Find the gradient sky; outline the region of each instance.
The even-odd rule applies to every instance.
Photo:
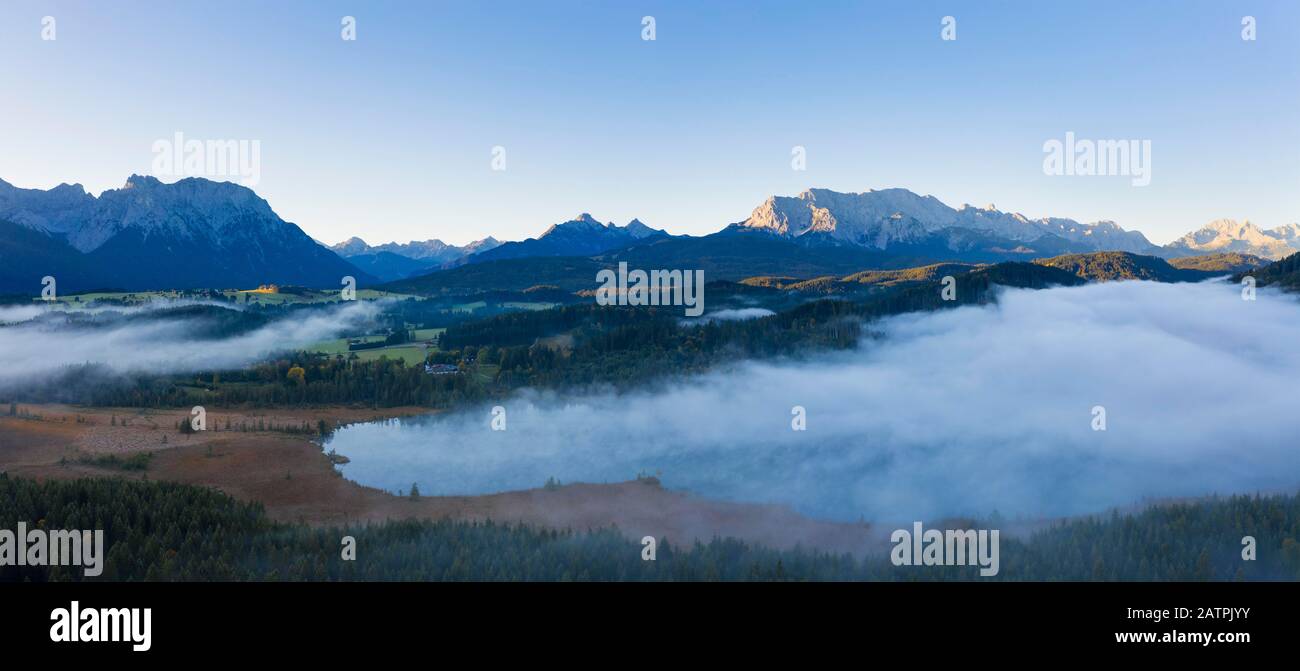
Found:
[[[621,224],[634,217],[675,233],[705,234],[744,217],[770,194],[792,195],[811,186],[851,191],[902,186],[958,206],[967,202],[1038,216],[1113,220],[1162,244],[1215,218],[1248,219],[1267,228],[1300,220],[1300,3],[1283,1],[1087,2],[360,2],[6,2],[0,8],[0,179],[27,188],[77,181],[95,194],[151,170],[153,142],[180,131],[192,139],[257,139],[262,144],[261,180],[255,188],[281,216],[330,244],[356,234],[373,243],[437,237],[456,244],[487,236],[520,240],[583,211]],[[1082,138],[1151,140],[1152,184],[1134,188],[1127,177],[1044,176],[1042,145],[1068,131]],[[807,147],[807,171],[792,171],[789,154],[795,144]],[[340,40],[340,18],[357,17],[357,41]],[[1241,40],[1241,16],[1257,17],[1258,40]],[[490,170],[491,147],[507,148],[507,171]],[[940,40],[941,18],[957,18],[957,41]],[[57,41],[41,41],[41,18],[56,17]],[[657,40],[641,40],[641,17],[656,17]]]

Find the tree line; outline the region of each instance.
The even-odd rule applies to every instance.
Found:
[[[659,538],[654,562],[642,560],[642,545],[613,528],[580,531],[549,529],[488,521],[395,521],[361,527],[317,527],[272,522],[259,504],[240,502],[214,490],[172,483],[111,478],[37,481],[0,474],[0,529],[14,530],[19,521],[48,529],[105,530],[104,575],[85,579],[80,567],[0,565],[0,581],[175,580],[233,581],[458,580],[558,581],[845,580],[1300,580],[1300,496],[1238,496],[1150,508],[1140,513],[1089,517],[1060,523],[1023,541],[1005,537],[1000,541],[1001,571],[995,578],[979,578],[977,567],[896,567],[884,555],[860,557],[801,549],[777,550],[731,538],[685,543]],[[1241,537],[1249,535],[1257,540],[1257,560],[1241,559]],[[343,537],[356,539],[355,561],[343,559]]]

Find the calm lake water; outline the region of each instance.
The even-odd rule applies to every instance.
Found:
[[[542,487],[550,477],[565,483],[608,483],[632,480],[640,474],[657,475],[665,486],[723,500],[769,503],[786,503],[806,513],[828,518],[859,519],[861,507],[852,494],[869,480],[870,459],[853,458],[858,468],[844,470],[838,450],[809,447],[789,449],[771,444],[757,445],[721,436],[707,443],[679,441],[672,430],[656,431],[655,422],[647,417],[641,431],[630,435],[624,426],[613,427],[594,421],[577,431],[558,430],[556,418],[540,411],[511,414],[507,431],[491,431],[489,410],[478,413],[427,416],[353,425],[338,430],[324,446],[351,460],[335,467],[349,480],[392,492],[407,491],[414,482],[424,495],[473,495]],[[582,424],[567,417],[565,426]]]
[[[915,468],[911,458],[900,460],[896,446],[883,445],[863,434],[814,437],[790,431],[780,412],[770,430],[738,430],[738,423],[719,417],[711,427],[703,420],[685,423],[654,411],[610,415],[598,404],[526,405],[510,414],[507,432],[490,430],[490,409],[352,425],[337,431],[325,447],[351,459],[336,468],[349,480],[395,493],[408,491],[415,482],[423,495],[474,495],[537,488],[553,477],[563,483],[605,483],[629,481],[643,473],[659,477],[665,487],[721,500],[784,504],[813,517],[850,521],[896,516],[902,519],[952,513],[981,515],[1011,509],[1003,483],[988,484],[972,479],[968,467],[943,463],[934,468]],[[1079,482],[1041,482],[1041,498],[1079,505],[1077,485],[1088,480],[1085,467],[1063,469],[1080,474]],[[974,495],[955,507],[946,502],[964,488]],[[1107,501],[1091,501],[1083,505],[1102,506]]]

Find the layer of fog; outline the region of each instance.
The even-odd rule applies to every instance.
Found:
[[[243,312],[246,308],[238,304],[201,299],[181,299],[157,298],[134,304],[118,305],[97,303],[79,304],[70,304],[65,302],[33,303],[28,304],[0,306],[0,326],[11,326],[55,315],[66,315],[70,316],[85,315],[114,314],[129,315],[149,313],[168,309],[195,306],[205,306]]]
[[[684,325],[701,324],[717,321],[741,321],[770,316],[777,313],[769,309],[758,307],[750,307],[748,308],[722,309],[704,315],[698,318],[680,320]]]
[[[422,421],[352,426],[339,432],[330,446],[353,460],[341,470],[352,479],[393,490],[418,482],[423,493],[468,494],[537,487],[551,476],[565,482],[623,481],[641,472],[660,475],[666,486],[733,500],[787,503],[810,515],[840,519],[912,520],[954,515],[1056,516],[1101,511],[1154,498],[1293,489],[1300,483],[1300,418],[1294,393],[1300,376],[1300,305],[1290,296],[1262,290],[1256,302],[1243,301],[1236,288],[1224,283],[1176,284],[1121,282],[1037,291],[1006,290],[998,304],[897,317],[874,325],[884,338],[865,342],[859,350],[806,363],[750,364],[653,393],[565,398],[528,393],[506,402],[506,431],[492,431],[490,407]],[[792,406],[806,408],[807,431],[791,430]],[[1106,410],[1106,431],[1093,431],[1095,405]]]
[[[47,309],[39,305],[7,305],[5,306],[0,306],[0,325],[18,323],[30,321],[39,317],[46,312]]]
[[[11,322],[0,328],[0,388],[12,388],[39,377],[55,375],[69,366],[94,363],[120,373],[144,372],[167,373],[242,367],[278,352],[292,350],[348,333],[379,313],[376,304],[357,302],[292,314],[245,333],[218,339],[195,339],[199,324],[191,317],[172,317],[161,311],[157,319],[127,320],[94,328],[73,328],[54,320],[40,319],[64,308],[41,306],[12,306],[0,309],[0,323]],[[68,312],[115,312],[135,314],[201,304],[201,302],[160,300],[138,306],[77,309]],[[236,310],[241,308],[220,303],[206,303],[224,309]]]

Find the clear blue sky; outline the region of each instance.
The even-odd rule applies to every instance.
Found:
[[[1300,2],[1094,2],[422,2],[6,2],[0,5],[0,122],[0,177],[21,187],[45,187],[79,181],[95,194],[151,169],[153,142],[179,131],[195,139],[257,139],[262,147],[260,192],[279,214],[327,243],[358,234],[372,243],[435,237],[457,244],[485,236],[522,239],[581,211],[621,223],[634,217],[672,232],[702,234],[743,218],[766,197],[814,186],[853,191],[897,186],[935,195],[951,205],[990,203],[1029,215],[1113,220],[1163,243],[1214,218],[1247,218],[1267,228],[1300,220]],[[1126,177],[1049,177],[1042,173],[1042,144],[1069,131],[1085,138],[1152,140],[1152,184],[1136,189]],[[1257,17],[1258,41],[1241,40],[1241,16]],[[357,17],[357,41],[340,40],[340,18]],[[807,147],[808,171],[791,171],[790,150]],[[940,40],[941,17],[957,18],[957,41]],[[507,171],[490,170],[491,147],[507,148]],[[57,40],[40,40],[41,17],[56,17]],[[657,40],[641,40],[641,16],[656,17]]]

